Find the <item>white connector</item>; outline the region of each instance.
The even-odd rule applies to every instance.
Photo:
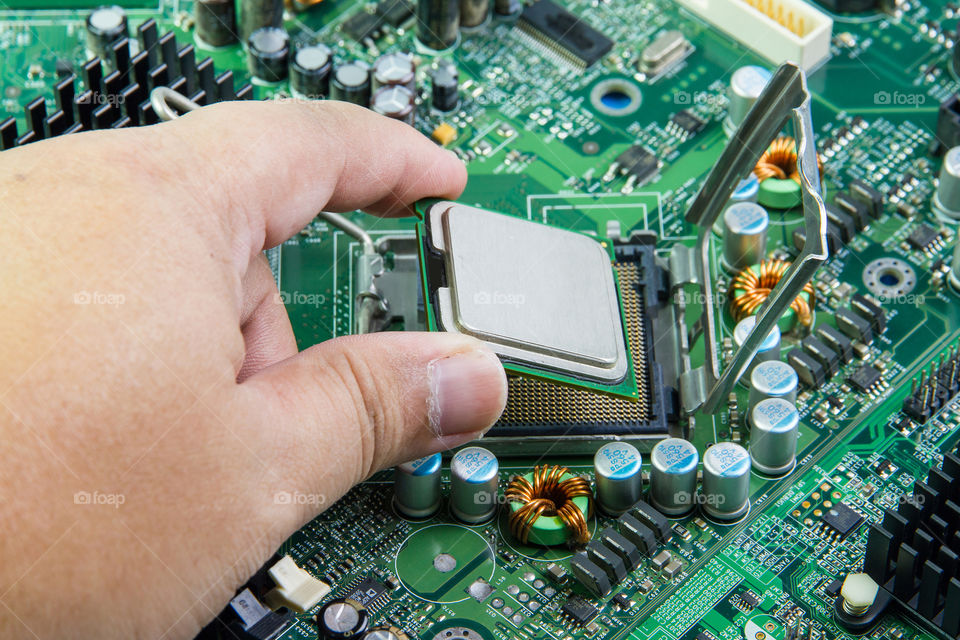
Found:
[[[802,0],[676,0],[679,4],[759,54],[776,65],[789,61],[796,63],[805,71],[813,70],[829,56],[833,24],[832,18]]]
[[[298,566],[289,555],[285,555],[282,559],[269,569],[268,574],[277,586],[266,594],[265,599],[268,605],[275,609],[282,606],[301,612],[307,611],[317,604],[321,599],[331,591],[331,587],[325,583],[315,578],[306,571]]]

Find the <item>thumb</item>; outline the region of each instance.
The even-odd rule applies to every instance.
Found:
[[[246,415],[260,415],[264,422],[260,433],[270,433],[268,464],[281,471],[293,470],[299,483],[307,473],[305,491],[315,491],[333,498],[379,469],[451,448],[480,437],[499,417],[505,407],[507,388],[505,373],[496,355],[476,339],[452,333],[396,332],[343,337],[322,343],[257,373],[238,387],[258,409]]]

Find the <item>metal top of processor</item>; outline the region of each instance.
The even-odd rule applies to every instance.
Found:
[[[444,330],[471,335],[487,343],[498,355],[519,362],[611,383],[622,381],[628,369],[627,354],[617,290],[609,255],[596,240],[582,234],[455,203],[442,202],[432,206],[428,213],[431,245],[444,254],[448,286],[438,289],[438,321]]]

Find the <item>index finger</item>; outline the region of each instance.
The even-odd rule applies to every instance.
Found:
[[[190,113],[171,122],[151,128],[156,137],[173,135],[188,151],[180,169],[191,182],[200,179],[219,186],[218,193],[203,194],[219,205],[214,208],[226,217],[226,228],[254,252],[280,243],[304,227],[320,210],[339,211],[362,209],[383,215],[409,214],[411,204],[424,197],[457,198],[466,184],[465,165],[451,152],[443,149],[408,125],[355,105],[331,101],[222,102]]]

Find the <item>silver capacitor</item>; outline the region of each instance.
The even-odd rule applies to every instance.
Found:
[[[453,457],[450,464],[451,478],[451,510],[454,516],[464,522],[472,524],[483,522],[490,519],[494,514],[497,504],[499,473],[498,459],[486,448],[471,446],[460,450]]]
[[[948,150],[944,155],[939,177],[939,184],[933,200],[934,207],[941,213],[951,219],[960,220],[960,145]]]
[[[642,465],[641,454],[634,446],[624,442],[611,442],[600,447],[594,457],[594,466],[598,504],[607,514],[618,515],[626,511],[642,498]]]
[[[460,0],[460,28],[468,28],[477,27],[485,23],[490,13],[490,0]]]
[[[381,87],[373,94],[370,107],[375,112],[390,118],[399,120],[413,126],[414,120],[415,95],[408,88],[399,85]]]
[[[654,446],[650,454],[650,502],[659,511],[667,515],[681,515],[689,511],[693,507],[697,484],[697,475],[699,456],[697,449],[691,442],[678,438],[667,438]]]
[[[442,458],[440,452],[432,455],[399,465],[394,469],[394,503],[397,509],[401,514],[414,519],[426,518],[434,514],[439,507],[441,498],[441,478],[440,474]]]
[[[779,360],[771,360],[756,364],[750,374],[750,381],[749,404],[753,406],[764,399],[774,397],[781,398],[795,403],[799,381],[797,373],[790,365]]]
[[[779,327],[775,324],[763,341],[745,373],[742,380],[745,384],[749,383],[750,377],[753,367],[762,362],[774,360],[778,360],[780,356],[781,334]],[[740,349],[756,324],[757,316],[751,315],[738,322],[733,330],[733,341],[736,349]]]
[[[409,54],[401,53],[387,53],[374,60],[372,72],[372,87],[374,91],[382,87],[400,85],[415,93],[415,65],[413,59]]]
[[[793,403],[781,398],[768,398],[754,405],[750,413],[750,440],[749,451],[754,469],[766,474],[774,476],[783,475],[792,469],[796,460],[799,424],[799,413]]]
[[[960,292],[960,234],[958,234],[954,241],[955,242],[953,254],[953,259],[949,276],[949,281],[951,285],[956,291]]]
[[[731,195],[727,206],[740,202],[757,202],[759,191],[759,181],[755,174],[751,172],[746,177],[739,181],[737,186]],[[723,215],[719,215],[715,221],[712,227],[713,232],[722,237],[724,228],[724,220]]]
[[[703,458],[703,481],[701,505],[707,515],[718,520],[734,520],[746,513],[749,507],[750,455],[741,445],[730,442],[720,442],[707,449]]]
[[[758,263],[765,258],[769,219],[769,215],[764,207],[754,202],[744,201],[735,203],[727,207],[723,214],[723,262],[726,267],[738,271],[748,266]]]
[[[725,130],[729,135],[733,133],[743,120],[773,75],[765,68],[753,65],[748,65],[739,68],[733,73],[727,90],[728,100],[728,114],[723,124]]]

